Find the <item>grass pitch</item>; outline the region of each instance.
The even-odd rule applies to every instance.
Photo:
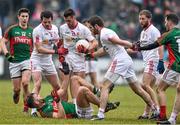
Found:
[[[104,120],[98,121],[94,121],[79,119],[60,119],[40,118],[42,117],[34,118],[29,115],[31,114],[23,114],[22,109],[23,105],[22,100],[22,95],[19,104],[14,104],[12,100],[12,85],[11,81],[2,81],[1,79],[0,84],[0,124],[156,124],[156,122],[155,121],[147,120],[137,120],[137,117],[143,113],[144,105],[144,103],[141,98],[136,95],[132,92],[128,86],[119,86],[115,87],[109,98],[112,101],[119,101],[121,102],[120,106],[116,109],[107,113],[106,112],[106,117]],[[167,101],[168,99],[167,106],[168,116],[170,115],[172,108],[176,91],[176,89],[174,88],[169,88],[167,92]],[[44,82],[41,89],[41,94],[43,97],[50,93],[51,89],[50,85]],[[98,108],[94,106],[94,114],[96,114]],[[180,120],[178,119],[177,123],[180,123]],[[31,84],[31,91],[32,89],[32,82]]]

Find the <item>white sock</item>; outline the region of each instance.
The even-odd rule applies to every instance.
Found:
[[[32,108],[31,113],[32,114],[38,111],[37,110],[36,108]]]
[[[141,116],[149,116],[149,112],[144,111],[143,115]]]
[[[105,117],[104,114],[105,109],[99,108],[98,115],[99,118],[104,118]]]
[[[74,105],[75,103],[76,105],[76,98],[74,98],[72,100]]]
[[[173,112],[172,112],[170,117],[168,121],[172,123],[174,123],[176,120],[176,118],[178,114]]]

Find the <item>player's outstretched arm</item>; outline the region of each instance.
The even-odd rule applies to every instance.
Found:
[[[138,50],[149,50],[159,47],[161,45],[157,42],[155,42],[146,46],[140,47],[139,46]]]
[[[117,44],[123,46],[127,48],[132,48],[133,46],[134,45],[130,42],[126,40],[123,40],[117,37],[110,37],[112,38],[108,38],[108,40],[115,44]]]

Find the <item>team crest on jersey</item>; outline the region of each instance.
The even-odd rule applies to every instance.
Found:
[[[26,36],[26,32],[22,32],[22,36]]]

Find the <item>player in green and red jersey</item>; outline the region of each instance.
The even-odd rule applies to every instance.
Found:
[[[147,45],[149,46],[139,47],[137,45],[137,49],[142,50],[147,50],[155,48],[159,46],[164,45],[167,47],[169,55],[169,63],[168,67],[164,73],[160,82],[157,89],[157,93],[159,97],[160,111],[160,118],[159,120],[164,122],[162,122],[159,123],[166,124],[175,124],[176,122],[176,118],[178,114],[180,111],[180,83],[179,79],[180,75],[180,29],[175,26],[178,25],[179,21],[179,17],[175,14],[170,14],[166,16],[165,21],[165,25],[168,32],[164,33],[154,44]],[[165,93],[166,89],[173,83],[177,83],[177,92],[175,104],[170,118],[168,121],[162,121],[165,120],[166,118],[166,98]]]
[[[31,108],[37,108],[38,111],[42,117],[59,118],[85,118],[89,119],[92,118],[92,114],[93,110],[90,104],[91,102],[99,107],[100,102],[98,97],[93,93],[95,93],[94,88],[91,84],[88,83],[82,78],[80,76],[74,75],[72,78],[73,81],[77,81],[75,82],[80,85],[78,86],[80,87],[76,88],[77,92],[76,103],[74,104],[70,103],[60,100],[63,95],[66,91],[65,87],[64,89],[63,87],[57,90],[53,90],[51,93],[51,95],[49,95],[42,99],[39,98],[37,94],[33,93],[30,94],[27,99],[28,106]],[[106,112],[110,110],[116,109],[119,105],[119,102],[116,102],[112,103],[108,103],[106,107]]]
[[[11,79],[13,83],[13,89],[14,93],[13,98],[15,104],[17,104],[19,101],[21,87],[21,83],[23,87],[24,105],[24,111],[26,112],[28,111],[28,107],[26,105],[26,101],[25,103],[26,98],[29,93],[28,85],[30,80],[31,74],[31,70],[30,57],[32,49],[32,33],[33,29],[28,25],[30,11],[26,8],[22,8],[18,10],[18,16],[17,14],[18,20],[18,24],[13,25],[8,28],[5,32],[4,36],[1,41],[2,49],[6,58],[10,62],[9,67]],[[9,42],[10,48],[9,52],[6,46],[6,42]]]

